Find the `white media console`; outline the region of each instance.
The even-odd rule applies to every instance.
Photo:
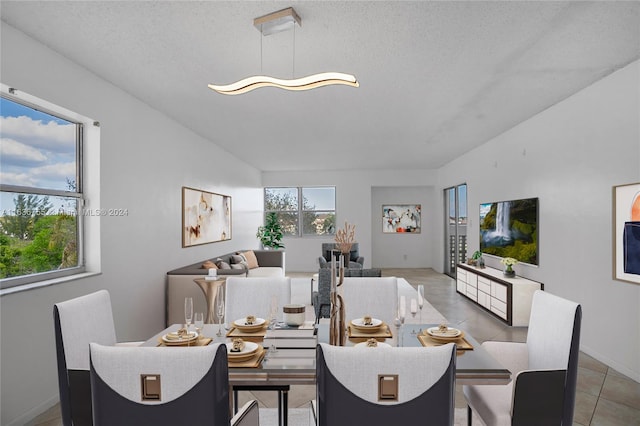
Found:
[[[511,326],[528,326],[531,309],[532,298],[535,290],[544,290],[544,284],[518,276],[511,278],[506,278],[500,270],[488,267],[484,268],[478,268],[464,264],[457,264],[457,291]]]

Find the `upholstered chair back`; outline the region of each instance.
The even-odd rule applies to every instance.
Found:
[[[341,287],[345,306],[345,320],[348,322],[354,319],[363,317],[368,315],[386,322],[391,327],[393,327],[393,321],[397,314],[398,304],[398,298],[397,279],[393,277],[370,278],[350,277],[344,278],[344,282]]]
[[[330,301],[331,279],[331,268],[320,268],[318,272],[318,291],[313,293],[312,301],[314,308],[316,319],[330,316]],[[381,269],[344,269],[344,277],[381,277],[382,273]]]
[[[364,425],[419,424],[452,425],[454,419],[455,367],[456,356],[454,343],[432,348],[413,347],[399,348],[338,347],[321,343],[317,349],[317,413],[320,426]],[[380,399],[379,394],[380,375],[387,377],[397,375],[397,388],[396,399]],[[417,421],[424,418],[423,422]]]
[[[529,369],[537,370],[548,369],[567,369],[574,332],[575,316],[578,304],[543,291],[537,291],[534,295],[532,304],[531,313],[527,337],[527,344],[529,361],[528,365]]]
[[[291,285],[290,278],[286,277],[258,277],[254,278],[238,277],[228,277],[226,283],[225,301],[226,306],[225,321],[229,324],[248,315],[253,315],[260,318],[268,319],[271,305],[271,297],[276,296],[278,303],[278,320],[283,320],[284,316],[282,308],[284,304],[289,304],[291,300]]]
[[[114,345],[116,341],[116,336],[109,293],[105,289],[100,291],[59,303],[54,305],[54,329],[55,333],[61,412],[64,426],[91,425],[91,407],[89,375],[89,342],[95,342],[105,345]]]
[[[229,425],[229,389],[226,345],[222,344],[213,344],[201,347],[123,347],[103,346],[92,342],[90,346],[91,356],[91,383],[94,426],[146,425],[156,426],[186,424]]]

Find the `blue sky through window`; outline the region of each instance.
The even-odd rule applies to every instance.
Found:
[[[0,98],[0,179],[3,184],[61,190],[70,190],[68,181],[75,182],[76,178],[76,124],[20,104],[4,98]],[[12,208],[15,194],[3,193],[0,199],[0,206],[3,210]]]

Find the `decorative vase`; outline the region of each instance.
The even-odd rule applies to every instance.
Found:
[[[513,269],[509,268],[508,268],[504,270],[504,276],[508,278],[514,278],[515,276],[515,272]]]
[[[337,346],[345,346],[346,342],[345,308],[343,299],[340,293],[339,287],[343,284],[344,278],[344,263],[342,254],[341,253],[336,263],[336,257],[332,255],[331,272],[331,286],[330,299],[331,303],[330,318],[330,344]]]

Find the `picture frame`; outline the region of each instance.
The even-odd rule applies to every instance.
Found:
[[[182,248],[222,241],[231,240],[231,197],[226,195],[219,194],[188,187],[182,187]]]
[[[421,233],[421,204],[386,204],[382,206],[382,232],[390,234],[407,234],[405,233],[417,234]]]
[[[613,279],[636,284],[640,284],[640,183],[632,183],[613,187],[613,257]]]

